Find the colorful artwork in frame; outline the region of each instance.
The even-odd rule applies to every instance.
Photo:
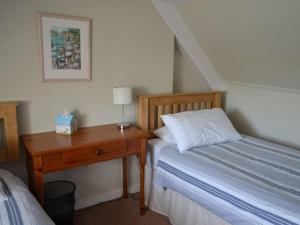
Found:
[[[40,13],[39,16],[41,40],[41,44],[43,68],[43,81],[60,81],[91,80],[91,19],[86,18],[45,13]]]

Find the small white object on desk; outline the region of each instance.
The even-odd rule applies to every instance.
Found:
[[[56,119],[56,133],[64,134],[66,135],[70,135],[76,131],[77,131],[77,123],[75,119],[74,115],[70,114],[68,111],[64,111],[64,113],[57,116]]]
[[[123,118],[121,123],[118,123],[118,127],[121,129],[125,129],[130,127],[130,124],[127,122],[125,122],[124,115],[124,105],[132,103],[132,88],[127,86],[123,86],[119,87],[114,87],[113,90],[113,100],[114,104],[122,104],[122,112]]]

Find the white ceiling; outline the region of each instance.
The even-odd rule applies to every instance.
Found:
[[[300,89],[300,0],[188,0],[184,3],[176,5],[177,12],[181,15],[185,23],[196,39],[201,49],[203,49],[211,63],[219,75],[223,80],[229,80],[254,83],[259,84],[287,88]]]

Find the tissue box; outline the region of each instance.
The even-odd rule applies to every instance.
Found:
[[[61,114],[56,117],[56,133],[64,134],[66,135],[70,135],[76,131],[77,129],[77,123],[74,117],[75,116],[69,113],[67,114],[63,113],[65,114]]]

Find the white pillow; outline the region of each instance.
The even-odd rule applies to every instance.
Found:
[[[196,147],[214,144],[229,141],[235,141],[241,139],[241,136],[237,132],[228,118],[222,109],[218,108],[208,109],[196,111],[190,111],[174,114],[169,114],[161,116],[164,123],[171,133],[176,143],[178,148],[181,153],[190,149]]]
[[[153,134],[158,137],[172,144],[176,144],[176,143],[172,135],[169,130],[165,125],[164,127],[162,127],[154,131]]]

